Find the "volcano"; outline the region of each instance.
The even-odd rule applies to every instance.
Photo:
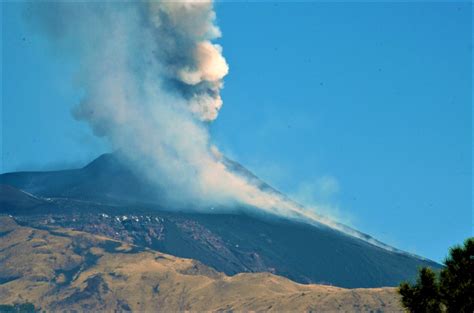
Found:
[[[83,231],[184,258],[194,259],[230,276],[245,272],[268,272],[286,277],[297,282],[323,284],[349,288],[395,286],[404,280],[411,280],[416,276],[418,268],[424,266],[439,268],[439,264],[415,255],[391,248],[362,233],[357,232],[358,236],[353,236],[339,230],[323,225],[314,225],[237,206],[231,209],[186,207],[170,209],[162,200],[165,191],[152,184],[133,169],[116,154],[104,154],[81,169],[44,172],[14,172],[0,175],[0,213],[12,215],[22,225],[41,228],[60,227]],[[225,163],[228,169],[243,176],[263,190],[277,191],[236,162],[226,159]]]

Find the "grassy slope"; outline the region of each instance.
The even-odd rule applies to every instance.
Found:
[[[160,311],[164,312],[188,310],[197,311],[235,310],[242,311],[253,310],[339,312],[368,312],[372,311],[401,312],[398,297],[394,288],[360,289],[345,289],[320,285],[304,285],[295,283],[285,278],[266,273],[239,274],[234,276],[227,276],[190,259],[179,258],[149,250],[145,250],[106,238],[62,228],[43,230],[19,226],[12,218],[0,217],[0,303],[8,303],[29,301],[46,310],[74,309],[92,311],[104,310]]]

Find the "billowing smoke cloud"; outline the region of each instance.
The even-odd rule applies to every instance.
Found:
[[[29,4],[27,13],[34,26],[48,34],[56,51],[65,51],[80,60],[80,70],[75,80],[84,93],[84,97],[74,110],[74,115],[79,119],[87,122],[98,136],[103,136],[139,170],[161,190],[167,191],[164,196],[169,206],[207,209],[214,207],[222,209],[243,206],[290,217],[303,219],[317,225],[324,224],[360,237],[358,233],[302,207],[273,190],[263,189],[250,178],[230,170],[226,160],[211,142],[206,124],[217,118],[222,102],[220,92],[223,87],[223,78],[230,70],[222,54],[222,47],[212,42],[222,34],[215,24],[215,14],[211,0],[196,1],[174,2],[62,2]]]
[[[223,86],[223,77],[228,73],[228,66],[222,54],[222,47],[210,41],[220,36],[220,30],[214,25],[215,15],[211,1],[187,2],[134,2],[93,3],[69,2],[30,4],[29,9],[31,20],[49,35],[60,51],[68,51],[80,60],[80,72],[76,80],[78,84],[84,91],[84,98],[73,111],[76,118],[88,122],[96,135],[106,137],[115,149],[119,150],[163,190],[169,191],[166,195],[170,204],[181,206],[191,203],[198,205],[202,203],[217,205],[240,200],[239,190],[245,187],[245,181],[230,174],[212,151],[206,124],[216,118],[222,103],[220,92]]]

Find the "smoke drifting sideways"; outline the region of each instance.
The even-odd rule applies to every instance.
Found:
[[[206,125],[217,118],[222,102],[220,91],[223,87],[223,79],[229,69],[220,46],[211,41],[220,37],[220,30],[215,24],[216,15],[211,0],[147,2],[142,1],[124,2],[38,2],[26,4],[27,19],[50,40],[55,53],[67,54],[79,61],[80,69],[74,80],[85,95],[73,112],[76,118],[89,124],[97,136],[105,137],[115,150],[119,150],[132,166],[165,193],[163,201],[170,207],[180,208],[191,207],[197,210],[209,210],[214,207],[224,210],[242,206],[295,219],[303,220],[315,225],[325,225],[366,240],[362,234],[316,213],[317,208],[308,210],[275,191],[263,190],[246,177],[228,169],[217,147],[213,146]]]

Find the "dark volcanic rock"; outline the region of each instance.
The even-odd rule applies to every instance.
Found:
[[[302,283],[322,283],[345,287],[373,287],[398,285],[400,281],[412,279],[420,266],[440,267],[436,263],[399,251],[390,251],[324,226],[317,227],[272,216],[255,215],[247,213],[219,214],[190,213],[165,211],[159,202],[159,193],[150,193],[150,186],[127,168],[114,155],[104,155],[82,169],[66,171],[38,173],[26,172],[0,175],[0,213],[13,214],[19,222],[36,227],[52,228],[60,226],[105,236],[141,247],[153,249],[181,257],[192,258],[227,274],[246,272],[272,272]],[[232,164],[234,170],[247,171],[238,165]],[[264,183],[260,183],[263,189],[272,188]],[[104,247],[112,251],[115,247]],[[252,180],[259,179],[251,175]]]

